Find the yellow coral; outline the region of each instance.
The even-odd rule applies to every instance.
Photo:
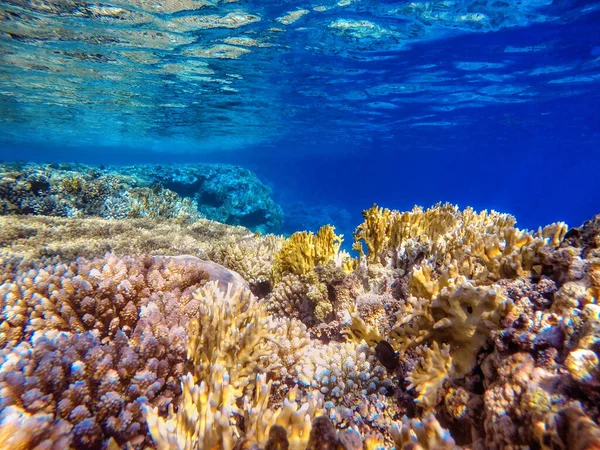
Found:
[[[514,228],[516,221],[512,216],[491,211],[475,212],[471,207],[460,211],[456,205],[438,204],[426,210],[416,206],[409,212],[392,211],[374,206],[363,213],[365,220],[356,230],[354,248],[363,256],[362,241],[368,246],[367,261],[397,267],[401,258],[405,263],[424,259],[442,273],[452,264],[459,273],[472,279],[488,279],[511,278],[530,275],[532,271],[540,271],[540,250],[547,245],[557,246],[563,240],[567,227],[562,223],[552,224],[535,234]]]
[[[355,242],[353,248],[358,251],[362,256],[364,252],[362,248],[361,239],[367,246],[367,258],[369,262],[376,262],[380,254],[386,249],[389,239],[392,214],[392,211],[378,207],[374,204],[371,208],[363,212],[363,216],[365,220],[356,230],[354,234]]]
[[[491,330],[499,328],[501,318],[506,315],[512,305],[512,301],[503,295],[497,287],[476,287],[466,280],[455,290],[444,289],[431,303],[431,313],[435,323],[431,332],[433,339],[439,342],[450,342],[454,368],[457,376],[463,376],[475,366],[477,353],[488,338]]]
[[[208,378],[197,385],[193,376],[189,374],[183,377],[182,384],[183,397],[177,413],[175,414],[171,405],[169,411],[169,416],[167,421],[158,415],[158,409],[144,406],[144,411],[150,434],[159,450],[177,449],[182,450],[222,448],[220,449],[233,449],[234,437],[233,428],[230,423],[232,413],[235,406],[233,389],[229,382],[228,372],[221,366],[216,365],[211,367]]]
[[[406,300],[405,307],[396,316],[397,321],[390,331],[389,339],[391,343],[401,350],[406,350],[407,348],[416,346],[424,342],[429,337],[434,324],[434,317],[431,315],[430,306],[431,301],[424,298],[419,298],[412,296]]]
[[[272,384],[272,380],[267,383],[265,375],[258,375],[257,384],[253,402],[246,396],[244,400],[243,413],[246,432],[245,437],[254,441],[263,446],[267,443],[270,429],[276,424],[286,430],[290,449],[295,450],[305,449],[309,439],[311,427],[311,419],[322,415],[323,401],[322,395],[316,394],[311,396],[306,403],[301,405],[296,401],[298,386],[292,388],[283,403],[282,407],[273,410],[268,407]]]
[[[315,265],[324,265],[331,261],[333,261],[338,254],[343,239],[343,235],[336,235],[334,226],[329,225],[325,225],[319,229],[314,239],[315,255]]]
[[[318,265],[324,265],[336,259],[342,240],[342,236],[334,234],[334,227],[329,225],[325,225],[317,232],[316,236],[311,232],[304,231],[295,233],[286,240],[281,249],[275,258],[274,271],[274,276],[275,280],[279,280],[284,273],[293,273],[299,275],[305,275],[309,273]]]
[[[314,243],[314,233],[304,231],[295,233],[286,241],[276,258],[276,262],[279,268],[282,272],[287,271],[295,274],[302,275],[306,274],[311,271],[315,266],[315,261],[316,253]]]
[[[341,251],[340,254],[341,263],[340,265],[345,274],[349,274],[353,272],[358,268],[359,264],[359,260],[356,258],[352,258],[347,251]]]
[[[435,408],[438,402],[438,393],[446,378],[451,375],[452,367],[452,358],[450,355],[450,347],[445,344],[440,348],[437,342],[434,342],[430,348],[418,347],[417,352],[419,359],[418,363],[407,376],[410,382],[409,389],[415,389],[419,394],[415,401],[428,410]]]
[[[159,416],[157,408],[143,407],[151,436],[159,450],[191,450],[214,449],[231,450],[240,438],[262,447],[267,444],[270,429],[275,425],[283,427],[286,431],[290,450],[300,450],[305,448],[310,436],[312,418],[319,416],[322,410],[322,396],[316,394],[305,403],[301,405],[296,402],[297,388],[291,390],[283,405],[275,410],[268,408],[272,382],[266,382],[266,376],[262,375],[257,376],[254,397],[245,397],[241,409],[236,406],[234,390],[230,385],[227,371],[222,366],[213,366],[210,380],[202,381],[199,385],[195,384],[193,376],[189,374],[182,379],[183,397],[177,413],[174,413],[171,405],[167,420]],[[244,424],[243,430],[238,426]]]
[[[218,365],[226,368],[229,374],[231,386],[235,389],[236,396],[241,397],[245,388],[251,386],[257,373],[261,373],[276,369],[279,363],[272,360],[272,355],[276,353],[276,335],[277,325],[266,310],[248,290],[241,287],[234,289],[232,284],[228,285],[227,291],[223,292],[216,283],[211,282],[194,294],[199,303],[199,316],[189,322],[188,329],[189,337],[187,353],[188,359],[194,363],[196,377],[201,380],[209,379],[213,367]]]
[[[371,326],[366,323],[358,314],[354,306],[351,306],[347,309],[351,319],[351,323],[343,330],[343,334],[344,334],[352,339],[357,343],[364,341],[370,346],[375,346],[376,344],[384,339],[378,328],[375,324]]]
[[[568,226],[563,222],[557,222],[546,226],[542,229],[538,230],[537,235],[549,240],[550,245],[555,247],[559,246],[562,242],[568,230]]]
[[[396,323],[391,331],[390,338],[393,343],[402,350],[409,347],[429,342],[449,343],[455,371],[458,376],[462,376],[472,369],[476,361],[476,355],[489,336],[491,330],[500,326],[500,321],[509,311],[513,302],[502,294],[496,286],[477,287],[463,277],[457,279],[448,281],[448,286],[443,288],[440,293],[432,299],[410,297],[407,301],[407,307],[398,315]]]
[[[189,324],[188,358],[194,365],[194,374],[189,374],[182,379],[183,398],[176,414],[171,404],[167,420],[158,415],[158,409],[145,405],[144,411],[151,436],[159,449],[197,450],[219,448],[225,450],[231,449],[242,434],[237,417],[244,417],[246,437],[264,444],[268,436],[267,431],[274,424],[284,425],[291,433],[291,448],[298,449],[308,441],[311,418],[317,414],[320,407],[320,397],[315,397],[310,403],[300,406],[295,402],[295,389],[291,392],[283,407],[274,412],[268,409],[268,402],[271,385],[262,374],[277,369],[279,364],[271,357],[277,354],[277,339],[285,337],[287,331],[271,319],[249,291],[239,288],[234,290],[230,283],[225,293],[215,283],[209,283],[195,294],[199,302],[199,317]],[[237,407],[237,401],[251,388],[255,388],[254,403],[245,398],[243,407]]]

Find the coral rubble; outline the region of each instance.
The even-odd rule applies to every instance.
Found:
[[[588,449],[600,446],[600,306],[600,217],[571,230],[559,222],[533,232],[516,229],[514,218],[506,214],[438,205],[402,213],[373,206],[354,234],[358,259],[341,250],[342,236],[327,224],[316,233],[300,232],[288,237],[253,235],[246,230],[197,219],[194,223],[148,217],[137,219],[64,218],[7,216],[2,219],[0,262],[0,445],[4,448],[315,449],[485,449],[518,448]],[[167,176],[167,169],[159,168],[149,176],[161,178],[165,189],[196,189],[195,172],[187,169]],[[77,181],[64,189],[79,189]]]

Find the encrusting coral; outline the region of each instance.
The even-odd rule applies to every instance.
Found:
[[[359,264],[341,250],[341,239],[330,226],[284,238],[253,235],[244,230],[200,222],[190,225],[152,219],[124,220],[30,218],[30,224],[13,217],[4,217],[0,231],[0,299],[3,317],[0,329],[0,446],[30,448],[132,448],[311,449],[499,449],[504,448],[587,449],[599,447],[600,360],[600,217],[568,232],[564,224],[554,224],[534,232],[516,229],[513,216],[438,204],[426,210],[416,207],[407,213],[372,207],[354,235],[363,252]],[[116,253],[88,260],[74,258],[93,234],[109,238],[107,244]],[[100,238],[90,240],[89,257],[102,256]],[[65,180],[64,190],[81,190],[78,180]],[[162,239],[150,230],[154,226],[170,236]],[[174,256],[158,256],[164,247]],[[187,254],[214,260],[206,262]]]
[[[191,224],[185,224],[170,220],[161,220],[150,218],[111,220],[96,218],[68,218],[41,216],[0,216],[0,251],[13,259],[17,257],[23,258],[25,263],[31,261],[38,263],[40,259],[54,259],[66,262],[70,262],[78,257],[92,258],[101,257],[109,251],[120,256],[145,254],[156,255],[192,255],[207,260],[207,253],[212,253],[213,249],[241,240],[250,238],[252,234],[245,228],[231,226],[212,221],[201,219]]]

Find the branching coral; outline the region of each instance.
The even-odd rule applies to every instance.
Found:
[[[184,372],[187,337],[186,327],[191,317],[197,316],[200,305],[192,293],[209,279],[231,282],[235,275],[220,266],[191,257],[159,257],[119,258],[109,254],[104,258],[91,261],[80,259],[70,265],[60,264],[20,272],[0,286],[3,319],[0,334],[2,341],[0,378],[1,408],[12,406],[23,409],[23,414],[38,417],[54,427],[70,427],[69,443],[77,447],[100,448],[112,437],[120,445],[142,446],[146,442],[146,431],[140,408],[142,400],[149,402],[162,414],[166,413],[168,405],[180,395],[180,378]]]
[[[284,311],[310,324],[315,321],[322,321],[332,316],[333,309],[332,296],[329,287],[333,288],[332,283],[341,281],[345,275],[344,267],[348,268],[348,261],[344,252],[339,251],[343,236],[335,235],[333,226],[325,225],[318,231],[316,235],[311,232],[301,232],[295,233],[283,243],[281,249],[276,255],[273,265],[272,278],[275,284],[273,291],[267,300],[272,312]]]
[[[424,409],[429,410],[437,407],[439,390],[447,377],[452,375],[452,358],[450,355],[450,347],[444,344],[441,348],[435,341],[430,348],[425,348],[421,347],[417,348],[418,362],[408,375],[408,379],[410,382],[409,389],[416,389],[418,393],[416,400]]]
[[[400,261],[416,263],[420,258],[436,267],[446,267],[453,263],[460,273],[470,278],[489,278],[494,279],[527,275],[539,266],[539,250],[546,245],[558,246],[564,237],[567,230],[565,223],[552,224],[535,234],[515,229],[515,219],[509,215],[484,211],[477,213],[469,207],[461,211],[451,204],[437,205],[426,210],[416,206],[411,212],[402,213],[374,206],[363,213],[365,220],[355,231],[355,248],[362,254],[362,241],[368,246],[367,262],[399,267]]]
[[[281,326],[271,318],[248,290],[229,285],[225,293],[215,284],[211,283],[195,294],[199,301],[199,315],[189,323],[188,359],[193,363],[194,373],[184,377],[182,382],[183,400],[176,414],[170,409],[169,417],[165,420],[158,416],[157,410],[147,407],[145,411],[150,431],[159,448],[201,449],[216,447],[230,450],[241,435],[259,440],[268,438],[267,430],[274,424],[287,426],[291,431],[291,442],[296,448],[307,441],[310,427],[310,417],[317,412],[318,403],[306,404],[300,408],[296,403],[293,391],[281,410],[273,412],[267,408],[271,384],[261,375],[278,370],[281,364],[273,358],[279,341],[276,334],[282,332]],[[255,390],[254,403],[246,398],[243,408],[236,401]],[[245,417],[244,429],[238,428],[234,415]]]
[[[311,428],[311,419],[319,415],[323,407],[322,397],[319,393],[312,395],[306,402],[301,405],[296,401],[297,387],[291,389],[282,406],[273,411],[268,406],[272,385],[272,381],[266,382],[265,374],[257,376],[255,395],[252,400],[247,397],[244,398],[243,413],[246,426],[245,439],[251,439],[261,445],[267,445],[273,427],[280,427],[286,431],[286,438],[291,449],[304,449],[309,443]]]
[[[163,412],[174,396],[178,394],[179,387],[176,382],[180,376],[182,359],[175,348],[170,359],[162,357],[157,352],[156,338],[148,332],[144,332],[145,342],[137,346],[120,331],[110,343],[103,343],[91,332],[76,334],[53,331],[33,334],[30,345],[24,342],[9,350],[5,349],[1,353],[3,361],[0,376],[0,391],[3,401],[3,408],[13,405],[36,417],[47,416],[48,432],[56,433],[66,426],[71,430],[64,438],[70,445],[79,448],[100,448],[111,435],[120,443],[143,444],[146,433],[140,413],[141,400],[149,401]]]
[[[429,414],[420,420],[416,419],[408,419],[405,415],[400,423],[393,424],[391,432],[397,450],[454,450],[458,449],[448,431],[441,426],[433,414]]]
[[[196,378],[200,380],[208,379],[214,365],[223,367],[229,374],[231,388],[235,390],[235,395],[240,398],[247,387],[251,389],[256,374],[269,372],[279,368],[279,363],[273,359],[277,345],[276,331],[280,329],[270,316],[249,290],[229,285],[225,293],[212,283],[194,294],[199,303],[199,315],[189,323],[188,359],[194,364]]]
[[[68,265],[60,264],[20,273],[15,279],[0,285],[2,315],[4,320],[0,326],[0,344],[11,345],[29,338],[33,332],[52,329],[79,333],[90,330],[99,331],[101,338],[111,336],[120,328],[130,334],[138,319],[138,309],[147,303],[153,293],[167,294],[171,292],[181,297],[182,305],[189,301],[191,291],[206,282],[210,277],[208,268],[213,266],[195,258],[182,259],[142,257],[136,258],[131,257],[119,258],[113,255],[109,255],[104,258],[88,261],[81,259]],[[228,276],[226,272],[216,276]]]
[[[61,420],[54,422],[52,415],[40,413],[32,415],[28,413],[21,408],[14,406],[10,406],[3,409],[0,413],[0,448],[11,449],[43,448],[51,450],[60,450],[68,448],[71,442],[69,434],[71,431],[71,427],[68,423]]]
[[[355,241],[353,248],[363,257],[364,251],[361,242],[361,240],[367,245],[367,257],[370,262],[377,262],[377,260],[387,248],[388,243],[390,239],[390,231],[392,224],[393,212],[387,209],[380,208],[373,204],[373,207],[363,212],[363,216],[365,220],[357,229],[354,234]]]
[[[352,339],[357,343],[364,341],[370,346],[374,346],[384,339],[383,335],[376,324],[367,324],[360,315],[359,316],[353,307],[348,312],[350,319],[344,332],[345,335]]]
[[[311,232],[298,232],[293,234],[289,239],[285,241],[280,251],[276,256],[274,268],[274,278],[279,279],[283,273],[292,273],[298,275],[307,275],[318,265],[324,265],[331,261],[334,261],[338,255],[342,240],[342,236],[334,234],[334,227],[326,225],[319,229],[316,235]]]
[[[287,240],[272,236],[251,236],[239,229],[192,226],[149,220],[115,222],[34,218],[27,222],[2,221],[0,244],[13,250],[0,252],[0,304],[3,316],[0,326],[0,445],[106,449],[134,447],[187,448],[261,449],[389,448],[392,438],[397,448],[456,448],[455,442],[472,449],[517,447],[588,449],[598,444],[599,315],[596,298],[600,288],[598,220],[565,236],[566,226],[557,223],[533,233],[516,230],[512,216],[441,205],[403,213],[372,207],[356,236],[368,249],[357,270],[347,274],[340,237],[327,225],[315,235],[305,232]],[[177,257],[107,255],[101,259],[68,261],[77,249],[39,251],[44,240],[61,233],[59,247],[77,235],[84,246],[86,226],[113,245],[117,234],[124,253],[136,248],[171,248]],[[185,254],[206,255],[241,271],[262,299],[252,296],[245,279],[221,266]],[[31,176],[29,189],[46,189],[48,180],[43,172]],[[76,197],[86,184],[65,179],[64,189]],[[137,225],[146,236],[138,242],[132,232]],[[186,242],[170,245],[181,230]],[[155,225],[166,232],[161,238],[149,229]],[[390,423],[404,415],[408,417],[389,430]],[[90,243],[98,252],[100,237]],[[49,257],[44,265],[33,258]]]

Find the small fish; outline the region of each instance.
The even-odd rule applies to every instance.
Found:
[[[395,371],[399,364],[399,358],[398,354],[388,342],[383,340],[376,345],[375,349],[376,355],[380,363],[390,371]]]

